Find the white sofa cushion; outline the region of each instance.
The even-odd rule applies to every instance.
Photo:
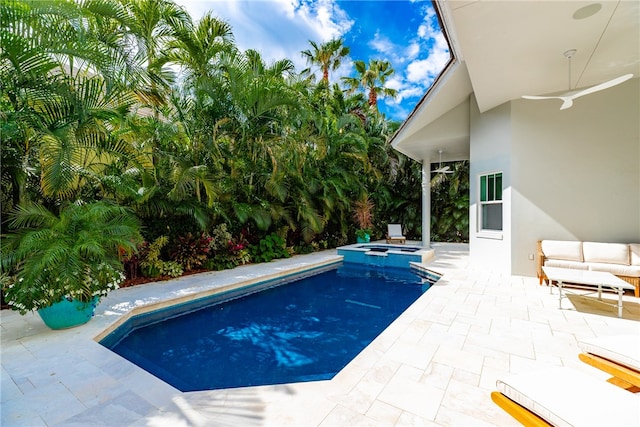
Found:
[[[549,267],[566,268],[580,270],[588,270],[589,266],[583,262],[551,259],[547,259],[544,264],[544,265]]]
[[[631,243],[629,246],[630,250],[631,260],[631,265],[638,266],[640,266],[640,243]]]
[[[541,243],[543,253],[548,258],[561,260],[576,261],[580,262],[584,261],[582,251],[582,242],[578,241],[568,241],[544,240]]]
[[[553,425],[590,426],[638,426],[640,422],[640,394],[636,395],[596,377],[592,377],[572,369],[555,367],[509,376],[496,382],[496,387],[502,394],[540,416]]]
[[[640,277],[640,266],[633,266],[616,264],[600,263],[589,263],[585,262],[584,265],[588,266],[588,270],[597,271],[608,272],[617,276]]]
[[[582,340],[578,343],[583,352],[594,354],[616,362],[634,369],[640,371],[640,337],[636,335],[619,335],[615,336],[606,336],[592,339]]]
[[[629,244],[619,243],[583,242],[582,248],[584,260],[585,262],[602,263],[608,263],[626,265],[630,265]]]

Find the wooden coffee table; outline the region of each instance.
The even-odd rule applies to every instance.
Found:
[[[569,284],[574,288],[597,291],[593,288],[597,288],[598,300],[605,304],[617,307],[617,314],[620,319],[622,316],[624,290],[635,290],[634,286],[617,277],[611,273],[585,270],[580,270],[552,267],[541,267],[549,280],[551,293],[553,288],[553,283],[556,282],[559,290],[559,306],[561,307],[563,295],[563,289],[567,292],[565,285]],[[617,304],[610,304],[603,301],[601,295],[603,291],[608,292],[614,292],[618,294],[618,300]]]

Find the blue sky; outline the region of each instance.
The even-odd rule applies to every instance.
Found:
[[[334,81],[341,77],[354,74],[352,60],[382,59],[390,61],[396,73],[387,83],[388,87],[396,89],[399,95],[395,100],[380,98],[379,109],[391,119],[404,120],[442,69],[449,57],[447,42],[439,30],[436,16],[430,1],[390,0],[383,1],[359,0],[344,1],[336,0],[173,0],[185,7],[195,21],[210,9],[219,18],[228,22],[232,27],[237,46],[242,50],[253,49],[260,51],[265,60],[272,61],[287,58],[295,62],[298,72],[308,66],[299,52],[310,48],[309,39],[319,44],[340,36],[351,50],[351,54],[331,76]]]

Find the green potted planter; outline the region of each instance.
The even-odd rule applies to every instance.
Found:
[[[56,330],[61,329],[65,329],[81,325],[87,323],[94,315],[95,309],[99,303],[100,297],[96,296],[90,302],[86,302],[75,299],[71,299],[65,298],[49,306],[36,310],[45,324],[50,328]]]
[[[370,231],[365,229],[360,229],[356,231],[356,239],[357,243],[369,243],[370,241]]]
[[[46,325],[53,329],[61,329],[81,325],[90,320],[101,297],[116,289],[124,279],[121,257],[135,252],[137,243],[142,240],[137,219],[128,209],[106,202],[74,203],[61,208],[60,214],[56,215],[42,206],[31,204],[20,206],[13,212],[9,226],[14,232],[2,236],[1,280],[5,299],[13,309],[23,314],[29,311],[37,311]]]

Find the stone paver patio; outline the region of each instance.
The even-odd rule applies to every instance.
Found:
[[[621,334],[636,334],[640,345],[640,301],[630,295],[625,296],[623,319],[617,319],[614,309],[597,307],[586,301],[565,300],[562,310],[558,309],[557,293],[551,295],[547,287],[538,285],[537,278],[502,275],[468,267],[467,245],[435,244],[436,258],[426,266],[445,275],[331,381],[182,393],[98,344],[94,338],[132,308],[271,274],[275,274],[337,258],[334,250],[269,263],[241,267],[233,270],[188,276],[170,281],[117,290],[101,301],[94,319],[81,327],[60,331],[49,330],[35,314],[23,316],[4,309],[1,313],[1,426],[9,426],[287,426],[341,426],[452,425],[496,426],[519,425],[491,401],[490,394],[498,377],[553,365],[571,367],[603,380],[608,376],[578,361],[579,339]]]

